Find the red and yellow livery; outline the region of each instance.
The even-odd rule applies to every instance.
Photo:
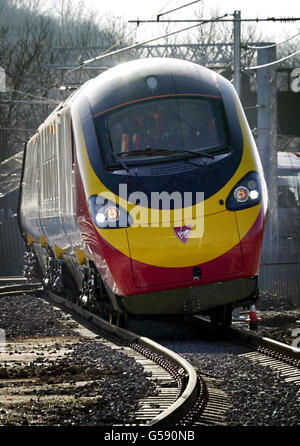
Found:
[[[257,299],[257,279],[267,204],[267,193],[259,156],[241,105],[232,85],[220,75],[193,63],[171,59],[154,58],[129,62],[108,70],[83,86],[53,112],[28,143],[25,152],[20,204],[21,230],[30,252],[36,257],[40,273],[48,285],[62,289],[76,288],[85,301],[99,301],[107,295],[115,311],[121,314],[208,313],[221,322],[228,322],[233,308],[243,304],[249,305]],[[26,272],[32,275],[33,268],[29,261]]]

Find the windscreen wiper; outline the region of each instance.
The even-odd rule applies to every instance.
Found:
[[[213,155],[225,154],[227,153],[228,154],[232,153],[231,149],[228,147],[224,147],[219,149],[218,149],[213,152],[215,154]]]
[[[158,153],[165,152],[177,152],[172,149],[165,148],[165,149],[158,148],[146,147],[145,149],[131,150],[133,151],[126,152],[122,152],[117,154],[118,157],[127,156],[144,155],[144,154],[148,155],[152,155],[156,153],[154,152],[160,152]]]
[[[156,148],[146,147],[148,148],[125,152],[120,153],[116,156],[120,157],[126,155],[126,156],[143,155],[143,154],[148,155],[152,155],[156,153],[157,152],[161,153],[162,152],[171,152],[176,154],[178,153],[182,153],[191,154],[195,156],[206,157],[213,159],[215,157],[211,154],[203,151],[199,152],[195,150],[167,148]]]
[[[205,151],[201,150],[203,149],[198,149],[202,151],[197,151],[197,149],[182,149],[178,150],[174,150],[179,153],[181,153],[180,152],[189,154],[193,154],[195,156],[204,157],[214,159],[214,155]]]
[[[217,148],[216,150],[216,146],[210,145],[212,146],[209,146],[197,149],[187,149],[181,150],[187,153],[192,153],[199,156],[206,157],[213,159],[216,157],[214,156],[225,153],[231,154],[232,152],[230,147],[225,147]],[[213,149],[215,150],[211,151],[209,151]]]

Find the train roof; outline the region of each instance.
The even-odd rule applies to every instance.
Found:
[[[169,95],[182,94],[197,94],[216,97],[220,97],[219,81],[229,83],[226,79],[212,71],[198,64],[184,60],[169,58],[146,58],[123,63],[109,69],[92,80],[83,85],[74,98],[84,95],[88,98],[93,114],[99,114],[116,106],[147,98]],[[153,82],[148,82],[150,78]]]
[[[56,115],[62,110],[71,106],[77,98],[87,97],[89,101],[93,114],[98,114],[117,105],[149,97],[177,94],[201,94],[209,96],[220,96],[219,82],[225,82],[229,84],[229,88],[232,88],[230,83],[226,79],[209,69],[198,64],[180,59],[155,57],[153,58],[139,59],[119,64],[111,68],[86,82],[58,105],[38,128],[37,131],[30,139],[34,138],[44,126],[51,123]],[[152,89],[148,86],[146,81],[151,77],[157,79],[158,83],[157,87]]]

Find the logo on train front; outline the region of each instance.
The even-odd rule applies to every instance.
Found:
[[[192,225],[189,225],[185,226],[173,227],[175,233],[177,237],[181,242],[186,243],[188,240],[190,236],[192,227],[190,226]]]

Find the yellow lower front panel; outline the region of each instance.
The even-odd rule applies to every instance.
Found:
[[[172,223],[167,227],[129,227],[127,230],[129,247],[131,258],[140,262],[150,265],[162,267],[186,267],[207,262],[220,256],[231,249],[240,242],[238,229],[234,212],[225,211],[197,219],[195,224],[192,228],[193,221],[186,221],[182,231],[186,230],[186,236],[182,240],[179,235],[181,224]]]

